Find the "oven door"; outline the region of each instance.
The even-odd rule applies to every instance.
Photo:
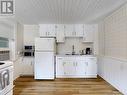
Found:
[[[5,95],[10,91],[12,90],[13,86],[13,67],[11,66],[4,69],[1,69],[0,72],[0,95]]]

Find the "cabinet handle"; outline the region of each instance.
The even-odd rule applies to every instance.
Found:
[[[46,31],[46,35],[47,37],[47,33]]]

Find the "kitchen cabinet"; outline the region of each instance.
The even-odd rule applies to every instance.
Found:
[[[83,42],[93,42],[94,40],[94,34],[95,28],[94,30],[94,25],[84,25],[84,29],[83,38]]]
[[[39,37],[39,26],[37,25],[24,25],[24,31],[22,35],[19,30],[17,33],[18,33],[19,43],[20,45],[21,43],[20,39],[21,41],[21,37],[19,36],[23,35],[23,39],[24,43],[22,44],[27,45],[34,45],[35,43],[35,38]]]
[[[72,24],[65,24],[65,36],[68,37],[72,37],[76,35],[75,31],[74,30],[74,25]]]
[[[58,25],[56,25],[56,37],[57,43],[61,43],[65,42],[65,36],[64,29],[64,25],[60,24]]]
[[[16,23],[8,19],[2,19],[0,22],[0,37],[11,39],[14,39],[14,29],[15,29],[18,27],[14,24]],[[16,31],[17,31],[18,30],[16,30]]]
[[[64,71],[64,75],[70,77],[74,76],[76,71],[75,70],[75,64],[73,60],[63,60]]]
[[[96,78],[97,76],[97,61],[96,57],[56,57],[56,78]]]
[[[59,76],[57,77],[61,77],[65,74],[64,71],[64,65],[65,63],[63,61],[63,57],[57,57],[56,60],[56,77]]]
[[[86,58],[85,62],[86,66],[86,77],[96,77],[97,75],[97,59],[95,58]]]
[[[59,57],[57,57],[56,60],[56,77],[63,78],[70,78],[75,76],[75,64],[73,60],[69,58]]]
[[[33,75],[34,73],[34,57],[24,57],[22,63],[21,67],[22,66],[21,76],[22,75]]]
[[[82,24],[74,24],[76,25],[72,24],[66,24],[65,27],[65,33],[66,37],[83,37],[84,25]]]
[[[77,77],[81,77],[79,78],[84,77],[85,77],[86,73],[86,64],[84,60],[77,60],[75,64],[76,64],[76,68],[75,66],[76,70],[76,73],[75,73]]]
[[[56,24],[41,24],[40,23],[39,28],[40,37],[55,37],[56,36],[55,25]]]
[[[82,24],[75,24],[74,26],[74,30],[76,34],[75,33],[76,37],[83,37],[84,27],[84,25]]]

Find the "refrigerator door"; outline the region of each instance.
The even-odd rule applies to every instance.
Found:
[[[35,75],[35,79],[54,79],[54,53],[52,52],[35,52],[35,66],[34,67],[35,71],[34,75],[35,73],[34,77]]]
[[[35,50],[37,51],[41,51],[44,52],[42,51],[47,52],[53,52],[54,51],[55,53],[55,39],[53,38],[36,38],[35,41]]]

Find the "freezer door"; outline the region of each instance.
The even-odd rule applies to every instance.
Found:
[[[55,53],[55,39],[53,38],[36,38],[35,41],[35,50],[38,51],[52,52],[53,50]]]
[[[54,53],[50,52],[35,52],[35,67],[34,65],[35,72],[35,76],[34,74],[35,78],[36,79],[54,79]]]

